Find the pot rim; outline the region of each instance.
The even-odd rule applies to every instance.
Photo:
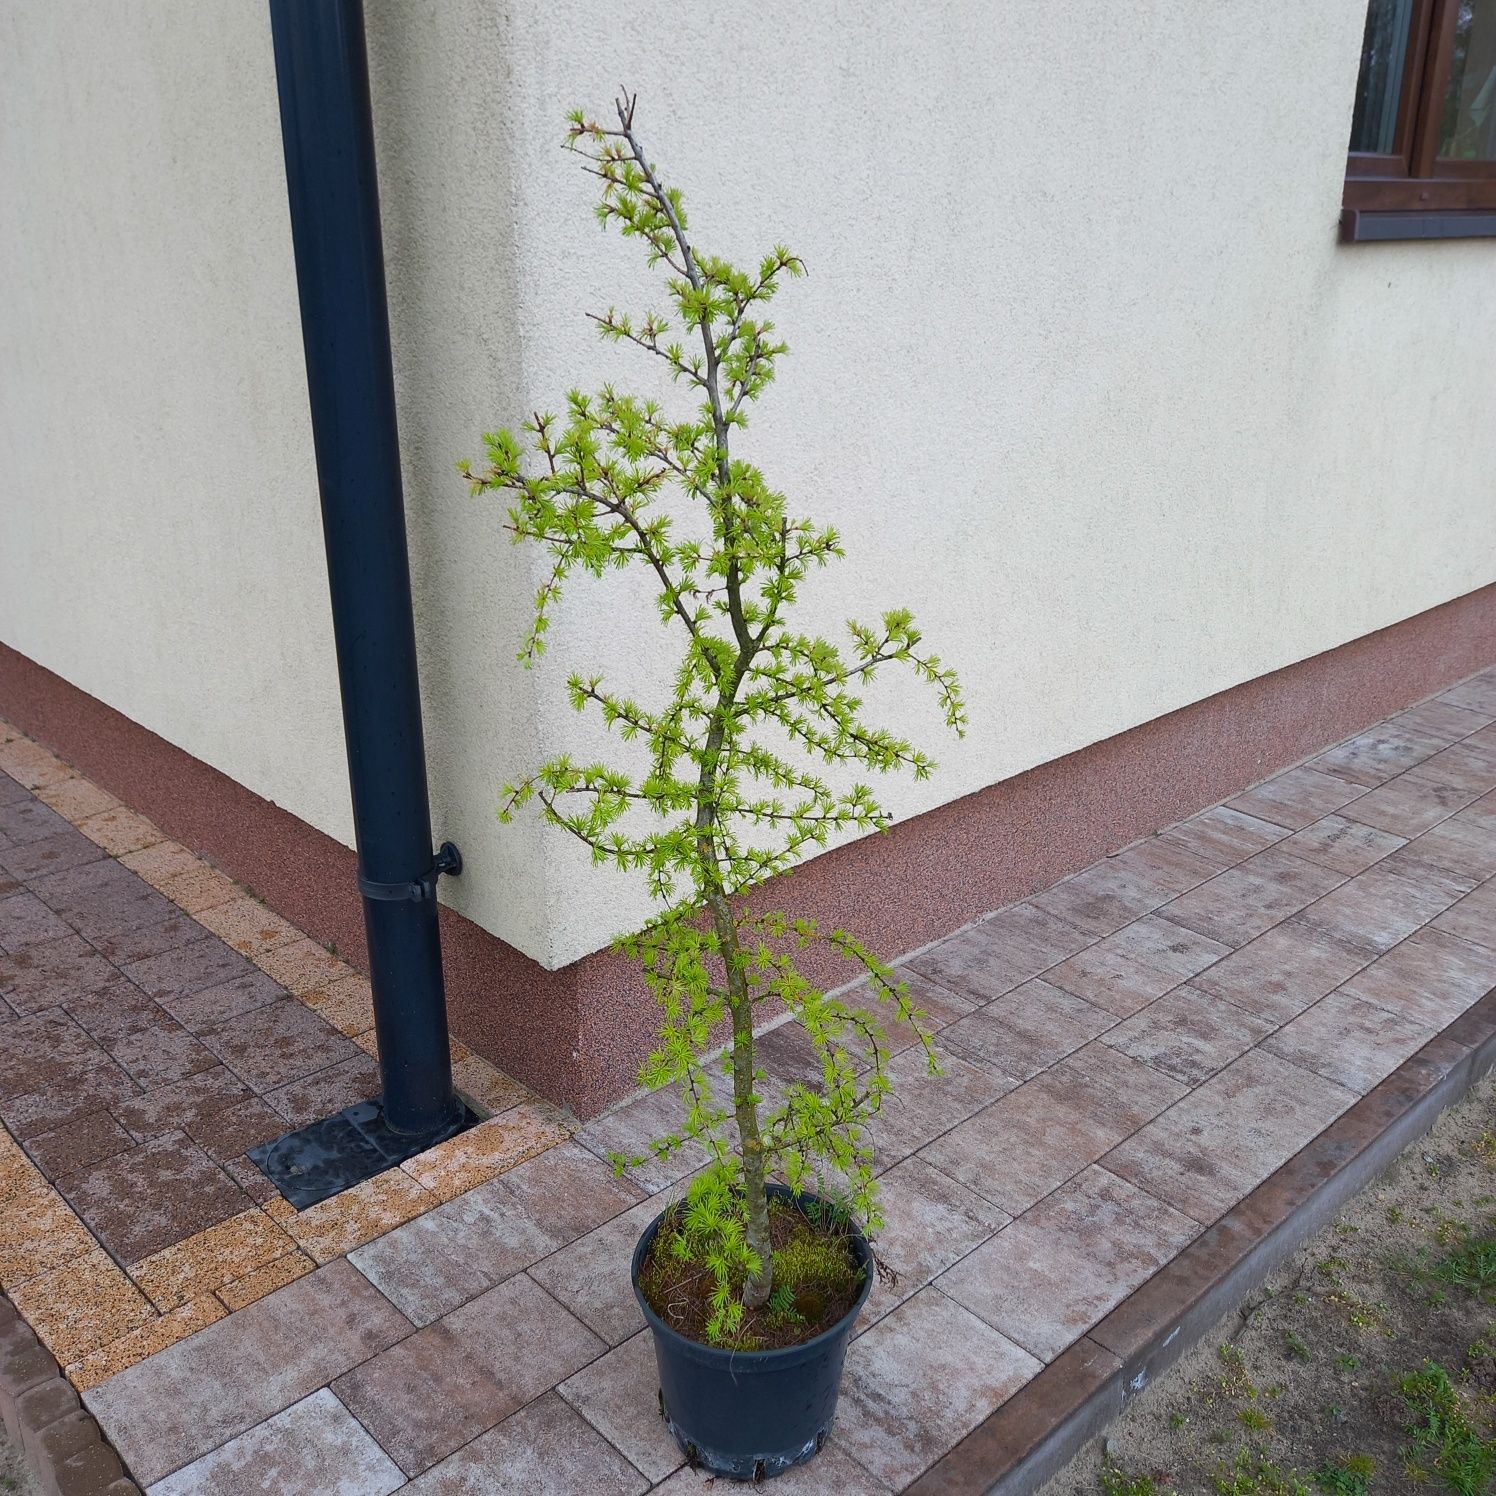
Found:
[[[860,1224],[849,1212],[845,1216],[864,1273],[863,1283],[854,1304],[833,1324],[810,1339],[790,1345],[758,1350],[742,1350],[710,1344],[685,1335],[661,1319],[646,1300],[639,1287],[639,1274],[643,1259],[666,1215],[676,1206],[672,1204],[665,1207],[650,1223],[638,1238],[631,1263],[631,1285],[649,1328],[692,1354],[711,1359],[723,1358],[758,1368],[770,1367],[777,1361],[788,1362],[813,1353],[846,1333],[855,1322],[870,1294],[877,1271],[872,1248]],[[793,1191],[783,1184],[771,1183],[766,1187],[771,1195],[791,1200],[799,1208],[798,1201],[813,1200],[836,1210],[836,1203],[809,1191]]]

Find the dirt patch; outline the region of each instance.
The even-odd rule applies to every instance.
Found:
[[[3,1424],[0,1424],[0,1492],[7,1496],[41,1496],[41,1487],[25,1460],[19,1447],[10,1441]]]
[[[776,1200],[770,1202],[770,1234],[775,1260],[775,1292],[768,1307],[747,1310],[734,1344],[741,1350],[767,1350],[800,1344],[832,1327],[852,1309],[862,1286],[863,1274],[851,1236],[844,1226],[811,1222],[800,1210]],[[669,1249],[678,1234],[673,1219],[664,1221],[640,1269],[640,1290],[664,1323],[691,1339],[710,1344],[707,1330],[716,1276],[697,1256],[684,1261]]]
[[[1220,1496],[1370,1496],[1377,1492],[1496,1492],[1496,1088],[1487,1080],[1344,1210],[1337,1220],[1279,1268],[1246,1304],[1132,1403],[1107,1434],[1090,1445],[1046,1487],[1042,1496],[1159,1496],[1200,1492]]]

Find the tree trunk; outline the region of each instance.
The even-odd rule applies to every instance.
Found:
[[[757,1108],[753,1100],[755,1061],[751,1003],[741,962],[735,923],[725,895],[717,891],[708,900],[724,962],[733,1030],[733,1075],[735,1119],[739,1136],[743,1170],[747,1243],[760,1262],[760,1270],[746,1281],[742,1300],[749,1309],[767,1304],[773,1285],[772,1249],[769,1226],[764,1150],[758,1124]]]

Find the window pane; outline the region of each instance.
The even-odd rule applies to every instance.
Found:
[[[1496,159],[1496,0],[1459,0],[1450,82],[1442,118],[1438,156],[1462,159]]]
[[[1364,36],[1362,64],[1355,97],[1350,146],[1351,152],[1392,153],[1395,147],[1396,124],[1404,71],[1409,49],[1409,36],[1414,0],[1371,0]]]

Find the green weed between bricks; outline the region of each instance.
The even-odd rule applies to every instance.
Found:
[[[594,317],[602,336],[660,362],[693,403],[678,412],[611,387],[567,394],[564,415],[537,413],[521,429],[486,436],[487,467],[459,466],[474,492],[508,496],[511,538],[544,546],[550,565],[520,657],[528,665],[542,652],[552,614],[571,575],[642,567],[657,589],[660,624],[681,641],[669,701],[656,707],[611,690],[600,675],[572,674],[570,703],[643,749],[638,770],[555,757],[507,791],[500,818],[535,800],[543,817],[586,843],[595,861],[644,876],[659,911],[648,927],[618,943],[641,966],[663,1013],[659,1045],[640,1074],[646,1086],[679,1085],[685,1102],[683,1127],[652,1144],[661,1157],[694,1140],[708,1150],[711,1165],[691,1186],[670,1249],[710,1269],[715,1287],[707,1334],[715,1343],[737,1343],[746,1310],[768,1305],[775,1288],[765,1181],[779,1175],[795,1190],[833,1178],[839,1203],[876,1229],[879,1224],[868,1122],[888,1090],[886,1036],[876,1015],[828,994],[799,971],[796,959],[815,946],[836,954],[922,1038],[932,1071],[939,1071],[919,1014],[891,970],[852,935],[785,912],[754,912],[742,894],[843,834],[881,829],[890,818],[866,783],[835,789],[820,773],[822,765],[929,776],[933,762],[901,737],[866,720],[861,692],[882,666],[906,666],[934,688],[950,729],[964,731],[965,711],[956,675],[923,647],[911,613],[895,608],[874,625],[850,620],[846,646],[798,629],[792,620],[803,582],[844,552],[836,530],[790,514],[786,499],[735,447],[786,348],[764,312],[785,280],[805,274],[801,260],[781,245],[749,272],[695,249],[680,191],[663,185],[634,133],[634,99],[618,99],[616,129],[572,113],[565,141],[600,183],[597,219],[642,243],[650,266],[662,268],[672,314],[608,312]],[[753,1032],[756,1010],[776,999],[801,1023],[821,1062],[820,1086],[793,1084],[771,1105],[765,1099]]]

